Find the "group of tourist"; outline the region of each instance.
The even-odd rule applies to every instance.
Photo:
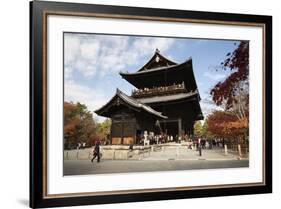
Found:
[[[77,149],[82,149],[86,148],[86,142],[78,142],[77,145]]]
[[[155,135],[151,135],[147,136],[147,140],[148,140],[150,145],[153,144],[161,144],[171,142],[181,143],[183,139],[185,141],[187,139],[187,135],[181,136],[175,135],[175,136],[168,134],[157,134]],[[138,141],[138,144],[141,145],[145,144],[145,137],[142,135]]]
[[[142,145],[146,145],[146,144],[150,145],[157,144],[162,144],[171,142],[180,143],[186,142],[187,143],[187,147],[188,149],[192,149],[200,147],[203,149],[211,149],[214,147],[223,147],[224,145],[224,141],[225,140],[216,138],[212,139],[208,139],[199,137],[194,137],[190,138],[187,134],[181,136],[175,135],[175,136],[167,134],[158,134],[154,135],[148,135],[146,140],[143,134],[138,141],[137,139],[137,144]],[[148,143],[145,143],[147,139]]]
[[[224,140],[222,139],[213,138],[215,139],[209,139],[197,137],[198,138],[194,137],[196,138],[189,139],[188,142],[188,148],[190,149],[195,148],[197,149],[199,147],[203,149],[212,149],[214,147],[223,147],[224,145]]]
[[[214,147],[223,147],[224,145],[224,140],[215,138],[210,140],[211,139],[207,139],[198,137],[189,138],[187,134],[180,136],[176,135],[175,138],[173,135],[165,134],[160,134],[156,135],[151,135],[147,136],[147,140],[149,141],[148,145],[158,144],[162,144],[172,142],[179,143],[186,142],[187,144],[187,148],[190,149],[195,149],[199,151],[201,157],[201,150],[204,149],[211,149]],[[96,140],[95,145],[92,151],[93,156],[91,160],[92,164],[95,158],[97,158],[97,162],[99,163],[102,155],[101,146],[102,145],[108,145],[108,141],[104,141]],[[138,144],[141,145],[145,145],[145,138],[146,137],[142,136]],[[133,146],[131,145],[130,149],[133,149]]]

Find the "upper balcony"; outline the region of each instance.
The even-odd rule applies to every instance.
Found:
[[[168,95],[172,94],[183,93],[187,93],[184,82],[180,83],[182,84],[172,84],[174,85],[155,87],[151,88],[135,89],[132,91],[132,95],[131,96],[135,98],[149,97],[154,96]]]

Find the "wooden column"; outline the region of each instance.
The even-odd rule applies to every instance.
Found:
[[[181,136],[182,130],[182,120],[180,117],[178,120],[178,136]]]
[[[125,143],[124,142],[124,115],[122,112],[122,116],[121,119],[122,117],[121,122],[122,120],[121,125],[122,128],[121,133],[121,144]]]
[[[114,123],[114,119],[111,120],[110,134],[110,144],[112,144],[112,128]]]

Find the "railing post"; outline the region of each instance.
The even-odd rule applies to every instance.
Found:
[[[228,155],[228,149],[226,143],[224,146],[225,155]]]
[[[241,147],[240,143],[239,145],[238,143],[238,150],[239,156],[242,156]]]

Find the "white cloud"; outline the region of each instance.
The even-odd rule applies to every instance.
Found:
[[[99,44],[100,46],[99,42],[95,41],[88,43],[84,43],[80,45],[81,55],[82,58],[88,60],[95,60],[98,54],[99,50]]]
[[[80,52],[80,39],[76,36],[67,36],[66,34],[65,38],[64,49],[64,53],[65,63],[71,64],[76,59]]]
[[[67,80],[65,83],[65,101],[74,102],[79,102],[87,105],[87,106],[90,111],[94,111],[101,107],[102,106],[107,102],[109,98],[108,98],[103,94],[101,90],[91,88],[77,83],[72,80]]]
[[[68,67],[65,67],[64,70],[64,76],[66,80],[67,78],[67,80],[72,78],[72,68]]]
[[[112,95],[108,95],[103,88],[103,86],[97,87],[98,86],[92,87],[86,85],[80,77],[76,77],[78,73],[85,77],[90,79],[96,76],[102,77],[106,75],[128,70],[131,66],[137,64],[142,65],[142,59],[144,58],[148,59],[154,52],[157,47],[162,52],[164,52],[170,48],[173,43],[173,39],[155,38],[134,38],[127,36],[101,36],[93,35],[71,34],[65,34],[64,41],[65,39],[65,61],[64,65],[65,79],[65,101],[79,102],[87,105],[88,109],[92,111],[96,110],[108,102],[108,101]],[[99,117],[95,114],[93,115],[101,121],[104,117]]]
[[[205,118],[210,114],[215,111],[218,110],[224,111],[223,110],[223,108],[214,104],[213,102],[213,104],[208,102],[203,101],[199,102],[201,103],[201,106],[202,112]]]
[[[212,73],[208,71],[205,71],[207,72],[203,72],[205,73],[202,75],[214,81],[218,81],[221,80],[227,76],[225,74],[213,73]]]
[[[121,70],[126,71],[130,65],[138,64],[139,60],[153,53],[156,48],[164,52],[170,48],[174,41],[174,39],[164,38],[153,38],[149,37],[141,38],[131,38],[128,36],[102,36],[92,35],[70,34],[65,34],[65,67],[68,68],[69,78],[71,78],[71,74],[76,70],[86,77],[91,77],[95,75],[103,76],[113,72],[117,72]]]
[[[174,42],[174,39],[168,38],[145,38],[141,39],[137,39],[132,45],[132,48],[135,53],[138,53],[139,56],[146,56],[150,54],[155,51],[156,47],[157,48],[162,52],[164,52],[168,50]]]

